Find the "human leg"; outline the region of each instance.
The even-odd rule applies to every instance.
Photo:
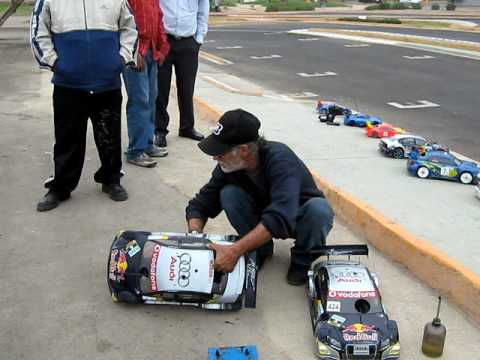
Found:
[[[168,155],[168,150],[164,147],[160,147],[155,144],[155,134],[156,104],[158,92],[158,85],[157,87],[158,79],[158,62],[154,60],[150,52],[149,51],[149,55],[145,57],[145,66],[148,78],[149,96],[149,107],[151,110],[148,125],[149,130],[148,135],[148,143],[146,152],[148,156],[153,157],[164,157]]]
[[[192,133],[195,135],[194,122],[194,116],[193,99],[196,76],[198,68],[198,56],[200,45],[191,36],[191,38],[179,40],[177,43],[178,51],[175,57],[174,62],[176,77],[177,93],[180,116],[180,121],[179,134],[187,136]]]
[[[326,244],[326,238],[333,225],[334,213],[327,200],[323,198],[313,198],[308,201],[300,208],[295,231],[295,244],[291,251],[291,264],[287,276],[287,281],[293,285],[302,285],[307,279],[307,273],[308,269],[315,258],[311,253],[312,251],[320,248]]]
[[[153,130],[151,121],[153,110],[151,105],[150,94],[149,64],[148,60],[152,58],[145,55],[145,65],[142,71],[127,67],[123,74],[123,76],[128,96],[126,111],[127,113],[127,121],[129,140],[129,145],[127,151],[127,160],[131,160],[136,158],[143,153],[149,148],[149,142],[153,136]]]
[[[314,256],[310,255],[310,252],[320,248],[326,244],[326,238],[333,225],[334,215],[333,210],[325,198],[316,197],[309,200],[300,208],[297,220],[297,225],[295,229],[295,244],[291,251],[291,262],[297,264],[310,266],[311,262],[314,260]]]
[[[55,142],[53,154],[54,166],[54,177],[46,181],[45,186],[49,191],[40,201],[37,205],[37,211],[48,211],[58,206],[60,202],[69,198],[71,192],[75,189],[78,184],[83,166],[85,153],[87,124],[88,118],[87,106],[84,105],[87,102],[86,93],[76,90],[57,86],[54,86],[53,97],[54,124],[55,134]]]
[[[157,74],[157,96],[156,101],[155,124],[156,145],[162,147],[166,147],[166,140],[165,138],[168,133],[169,117],[167,110],[169,99],[171,83],[173,60],[175,56],[175,50],[174,45],[171,41],[171,49],[169,54],[163,63],[158,65]]]
[[[232,185],[227,185],[221,190],[220,197],[222,208],[225,212],[228,219],[240,237],[245,235],[258,225],[260,219],[254,198],[244,190],[239,187]],[[273,255],[273,241],[271,240],[259,248],[258,247],[257,254],[263,263],[263,258]]]
[[[121,89],[94,94],[92,94],[92,108],[90,115],[93,127],[93,132],[95,141],[101,164],[101,166],[94,175],[95,181],[103,184],[120,183],[122,163],[121,158],[121,110],[122,100]]]

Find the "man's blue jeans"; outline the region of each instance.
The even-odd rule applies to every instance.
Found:
[[[323,198],[317,197],[309,200],[300,207],[296,221],[296,227],[294,231],[295,244],[291,251],[291,263],[298,265],[302,265],[309,266],[316,257],[309,252],[317,249],[326,244],[326,238],[333,225],[334,213],[327,200]],[[240,236],[243,236],[253,229],[260,221],[260,214],[257,213],[254,198],[244,190],[239,187],[232,185],[227,185],[222,189],[220,194],[221,204],[231,224]],[[259,254],[268,254],[273,248],[273,243],[267,243],[257,250]]]
[[[157,96],[157,72],[158,66],[157,61],[153,60],[152,53],[150,49],[145,56],[144,61],[144,69],[140,71],[130,68],[124,70],[123,76],[128,96],[127,107],[127,120],[129,140],[129,145],[127,151],[127,159],[133,159],[150,149],[153,145],[156,98]]]

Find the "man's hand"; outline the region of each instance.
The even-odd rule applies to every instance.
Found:
[[[216,252],[215,265],[215,270],[228,273],[232,272],[238,260],[241,255],[236,249],[233,245],[221,245],[213,243],[209,243],[208,247]]]
[[[144,57],[139,53],[138,52],[137,59],[137,63],[136,70],[139,71],[143,71],[144,69]]]
[[[205,225],[205,221],[201,219],[195,218],[191,218],[193,219],[188,220],[187,227],[188,225],[188,232],[191,233],[195,232],[200,233],[202,233]]]

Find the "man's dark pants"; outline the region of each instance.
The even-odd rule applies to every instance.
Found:
[[[172,72],[172,67],[175,67],[177,94],[177,98],[180,115],[180,132],[188,132],[194,128],[194,117],[193,98],[196,76],[198,68],[198,57],[200,46],[192,37],[177,39],[170,35],[167,36],[170,44],[170,52],[163,64],[158,66],[158,94],[156,106],[156,111],[155,134],[166,136],[168,132],[169,116],[167,109],[169,100]]]
[[[297,217],[297,223],[294,232],[295,243],[291,251],[291,264],[309,266],[316,257],[309,252],[317,249],[326,244],[326,238],[333,225],[334,213],[326,199],[318,197],[309,200],[300,207]],[[260,219],[254,198],[244,190],[239,187],[232,185],[227,185],[222,189],[220,194],[222,207],[226,214],[230,222],[240,236],[247,234],[250,231],[259,223]],[[264,255],[269,253],[273,248],[273,243],[269,242],[257,250],[259,255]]]
[[[87,126],[90,117],[93,127],[94,137],[101,163],[101,166],[95,174],[94,178],[96,182],[109,185],[120,183],[122,162],[121,161],[121,111],[122,97],[120,89],[97,93],[91,93],[75,89],[55,86],[53,94],[54,123],[55,131],[54,159],[55,167],[54,178],[45,183],[45,187],[60,194],[67,195],[76,188],[80,178],[85,157]]]

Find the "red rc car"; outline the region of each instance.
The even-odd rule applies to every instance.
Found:
[[[394,128],[391,124],[385,123],[382,124],[374,126],[370,124],[367,124],[366,135],[369,137],[383,138],[387,137],[391,137],[396,135],[405,133],[405,130],[395,127]]]

